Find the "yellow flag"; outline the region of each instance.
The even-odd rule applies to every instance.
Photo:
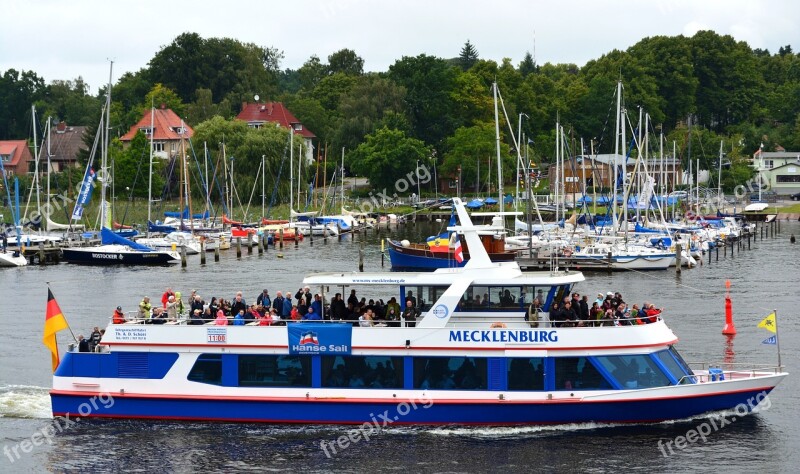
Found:
[[[773,333],[776,333],[776,314],[773,312],[764,318],[758,325],[759,328],[765,329]]]

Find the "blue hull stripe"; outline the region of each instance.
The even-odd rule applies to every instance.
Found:
[[[733,409],[738,405],[753,401],[757,394],[768,390],[756,389],[750,391],[671,399],[652,399],[643,401],[540,403],[431,403],[417,399],[415,408],[409,403],[357,402],[291,401],[143,398],[132,396],[117,396],[103,404],[96,396],[51,394],[53,414],[57,416],[87,417],[199,420],[239,422],[357,424],[373,421],[371,417],[386,413],[399,424],[468,424],[509,425],[553,424],[597,422],[608,423],[652,422],[692,417],[707,412]]]

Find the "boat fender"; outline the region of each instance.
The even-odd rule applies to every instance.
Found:
[[[409,240],[408,240],[405,239],[400,242],[402,247],[407,248],[411,245]]]

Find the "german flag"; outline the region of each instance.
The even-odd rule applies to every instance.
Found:
[[[43,344],[51,350],[52,369],[54,373],[60,363],[56,337],[56,333],[64,329],[68,328],[67,322],[61,310],[50,289],[48,287],[48,297],[44,327],[43,340]]]

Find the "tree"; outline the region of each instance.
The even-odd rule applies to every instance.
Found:
[[[148,163],[150,148],[149,139],[139,130],[131,141],[129,146],[123,150],[118,142],[112,149],[112,156],[114,163],[114,178],[115,188],[118,195],[148,197],[149,173],[149,167]],[[152,190],[159,190],[163,188],[165,180],[164,173],[164,160],[153,159]]]
[[[526,51],[526,53],[523,59],[520,63],[518,69],[520,73],[523,77],[527,77],[530,74],[536,72],[537,67],[534,61],[530,52]]]
[[[341,73],[348,75],[359,76],[363,74],[363,68],[364,60],[355,53],[355,51],[348,49],[342,49],[328,56],[328,71],[330,74]]]
[[[338,114],[341,118],[335,133],[334,142],[336,147],[344,146],[352,150],[363,141],[364,137],[384,125],[389,125],[382,120],[389,114],[403,114],[405,90],[393,82],[374,74],[370,74],[359,78],[352,88],[340,98],[338,110]]]
[[[451,66],[443,59],[422,54],[416,57],[409,57],[405,56],[389,67],[389,78],[406,89],[406,112],[411,122],[413,129],[413,136],[435,146],[439,146],[443,140],[453,132],[457,123],[450,114],[454,106],[451,95],[455,85],[458,69]]]
[[[471,68],[478,59],[479,58],[477,49],[472,45],[469,39],[468,39],[460,51],[458,63],[464,72]]]
[[[20,139],[31,135],[31,105],[43,97],[45,90],[45,81],[32,71],[25,71],[21,73],[14,69],[8,69],[0,79],[0,139]]]
[[[445,154],[443,163],[440,171],[442,176],[458,177],[460,167],[461,186],[462,190],[475,186],[478,176],[478,167],[480,167],[480,184],[475,191],[480,193],[479,189],[491,189],[496,186],[497,157],[495,127],[493,122],[482,122],[472,126],[458,128],[453,136],[447,139],[448,150]],[[505,143],[501,143],[501,156],[505,157],[502,162],[504,181],[513,178],[514,164],[514,159],[511,155],[510,149]],[[490,174],[494,177],[492,182],[486,182]]]
[[[220,116],[224,118],[230,118],[232,114],[231,104],[227,99],[223,99],[219,104],[214,104],[211,90],[207,89],[198,89],[195,93],[196,101],[185,106],[186,120],[189,124],[197,124],[207,120],[215,116]]]
[[[356,173],[367,177],[372,188],[391,196],[396,193],[401,194],[410,193],[416,189],[409,177],[414,177],[417,164],[417,160],[426,160],[431,154],[431,149],[419,140],[407,137],[402,131],[383,128],[366,137],[366,141],[358,146],[349,156],[352,168]]]
[[[317,85],[326,75],[326,66],[322,63],[317,55],[312,55],[297,71],[299,82],[302,89],[309,92],[314,90]]]

